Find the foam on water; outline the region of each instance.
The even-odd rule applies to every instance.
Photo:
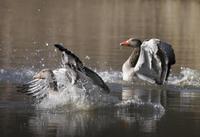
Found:
[[[168,80],[167,84],[181,86],[189,85],[192,86],[196,86],[196,87],[200,86],[200,70],[195,70],[190,68],[186,68],[182,67],[179,73],[175,74],[172,73],[169,77]],[[0,82],[3,82],[18,83],[18,84],[27,82],[27,81],[31,80],[32,76],[36,73],[36,70],[23,68],[24,69],[17,69],[19,70],[11,69],[0,69]],[[97,72],[102,78],[105,82],[110,83],[121,83],[122,81],[122,72],[118,71],[100,71],[98,72]]]
[[[79,73],[79,78],[76,82],[76,84],[73,84],[70,79],[65,75],[71,72],[67,69],[58,69],[53,71],[55,75],[57,82],[58,88],[58,92],[52,91],[51,89],[47,88],[50,92],[46,92],[50,94],[46,94],[48,95],[41,103],[37,104],[37,107],[42,108],[55,108],[59,106],[67,106],[67,109],[70,108],[76,109],[74,108],[81,109],[92,109],[101,107],[114,106],[112,105],[119,101],[117,97],[112,96],[109,94],[105,94],[102,88],[97,86],[98,85],[94,85],[90,78],[89,78],[82,73]]]
[[[171,75],[168,80],[168,84],[174,85],[177,86],[186,87],[184,86],[200,87],[200,70],[194,70],[189,68],[181,67],[181,69],[180,73]]]
[[[21,84],[19,83],[24,83],[30,80],[31,80],[32,77],[35,73],[35,71],[31,69],[27,69],[23,68],[25,69],[14,70],[16,69],[0,69],[0,82],[7,82]]]
[[[124,100],[120,102],[115,105],[116,106],[120,108],[124,108],[129,107],[140,110],[152,111],[162,113],[166,112],[165,111],[164,107],[160,104],[156,103],[148,102],[144,102],[140,99],[139,98],[136,98],[132,99]]]
[[[143,107],[152,108],[153,110],[160,111],[164,111],[164,109],[162,105],[154,103],[148,102],[143,102],[140,100],[135,98],[133,99],[129,99],[124,101],[120,101],[117,97],[111,95],[111,94],[107,95],[100,92],[99,88],[95,86],[90,85],[89,88],[84,88],[84,86],[76,86],[69,84],[68,84],[64,91],[58,94],[49,95],[48,98],[44,99],[41,103],[36,106],[39,108],[54,108],[62,106],[66,106],[67,108],[86,109],[93,109],[95,108],[111,106],[116,107],[126,107],[128,106],[137,108],[140,107],[145,108]],[[167,85],[174,85],[175,87],[186,86],[199,87],[200,85],[200,71],[191,69],[189,68],[181,68],[181,69],[180,73],[176,74],[170,75]],[[0,82],[7,82],[21,84],[26,83],[26,82],[31,80],[32,76],[37,72],[31,69],[10,70],[0,69]],[[102,78],[105,82],[110,83],[119,83],[123,84],[122,81],[122,73],[118,71],[100,71],[102,72],[97,72]],[[144,82],[138,82],[143,85]],[[135,83],[131,83],[129,84],[133,84]]]
[[[52,108],[61,107],[59,106],[65,107],[68,109],[72,108],[74,111],[74,109],[83,110],[93,109],[101,107],[113,106],[116,102],[119,102],[118,98],[110,95],[104,94],[99,91],[99,88],[94,86],[94,88],[92,89],[87,89],[78,87],[74,85],[69,84],[66,89],[65,89],[61,92],[58,94],[51,94],[39,104],[37,104],[37,107],[42,108]]]
[[[116,82],[121,82],[122,80],[122,72],[116,71],[104,71],[102,72],[97,72],[104,81],[109,83]]]
[[[196,87],[200,87],[200,70],[195,70],[190,68],[182,67],[181,66],[180,72],[176,74],[173,73],[169,76],[168,81],[166,84],[168,85],[172,85],[180,87],[180,86],[185,87],[185,86]],[[103,79],[105,82],[112,83],[122,83],[122,72],[116,71],[106,71],[102,72],[97,72]],[[138,85],[138,84],[143,85],[149,85],[149,83],[144,81],[138,80],[140,79],[135,78],[132,83]]]

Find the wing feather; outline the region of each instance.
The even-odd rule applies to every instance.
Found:
[[[26,95],[31,96],[33,97],[35,102],[41,102],[41,100],[42,100],[49,95],[48,94],[49,89],[48,85],[47,85],[45,80],[40,80],[36,79],[34,80],[33,80],[23,85],[21,85],[23,86],[19,88],[18,91],[24,93]]]

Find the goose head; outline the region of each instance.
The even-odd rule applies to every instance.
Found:
[[[46,79],[50,79],[49,80],[53,78],[54,76],[53,72],[51,71],[53,70],[48,69],[44,69],[34,75],[33,78],[34,79],[44,79],[42,80]]]
[[[57,82],[54,74],[52,70],[48,69],[44,69],[42,70],[33,76],[33,79],[41,80],[45,80],[47,85],[52,89],[55,91],[59,90],[57,88]]]
[[[135,48],[139,48],[140,47],[142,43],[141,40],[134,38],[129,38],[129,39],[122,42],[119,44],[122,46]]]

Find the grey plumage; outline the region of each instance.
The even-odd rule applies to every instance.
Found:
[[[109,90],[110,91],[108,87],[104,82],[99,75],[90,69],[84,66],[81,60],[74,54],[70,51],[59,44],[56,44],[55,47],[59,49],[62,53],[62,68],[57,69],[52,71],[51,69],[44,69],[42,70],[33,77],[33,80],[22,86],[19,91],[36,99],[34,100],[38,102],[39,102],[50,95],[51,94],[53,95],[63,91],[66,91],[67,87],[70,83],[78,88],[82,88],[85,84],[86,81],[87,85],[85,88],[89,88],[89,90],[94,88],[93,85],[96,85],[97,88],[101,88],[100,92],[105,93],[109,93]]]
[[[77,56],[67,49],[62,46],[64,45],[58,44],[53,45],[62,52],[62,62],[63,66],[67,65],[74,69],[76,69],[80,71],[83,71],[83,67],[84,67],[82,62]]]
[[[171,65],[175,64],[175,56],[174,51],[171,45],[165,42],[163,42],[158,39],[154,39],[146,40],[142,43],[139,39],[135,39],[131,38],[119,44],[122,46],[125,46],[134,48],[132,54],[124,64],[123,67],[123,79],[126,80],[131,80],[131,77],[133,77],[133,75],[140,76],[140,78],[145,79],[150,82],[155,82],[158,84],[163,84],[167,79],[169,75],[171,67]],[[152,54],[152,49],[149,49],[149,52],[144,50],[150,46],[155,46],[157,50],[153,49],[157,52],[156,55]],[[142,61],[142,58],[144,62],[139,62]],[[161,64],[161,65],[158,64],[162,63]],[[137,67],[137,68],[134,67],[138,66]],[[140,52],[135,52],[138,51]]]
[[[53,71],[49,69],[44,69],[42,70],[34,76],[34,79],[21,87],[18,91],[19,91],[25,94],[33,97],[37,103],[41,101],[50,94],[52,93],[50,92],[58,92],[57,82],[55,77]]]
[[[67,49],[62,46],[64,45],[59,44],[55,44],[55,47],[59,49],[64,55],[62,55],[62,60],[63,64],[65,64],[64,66],[70,67],[75,70],[74,71],[74,72],[79,71],[82,73],[83,73],[93,81],[93,85],[94,84],[102,88],[104,93],[108,93],[110,92],[109,88],[98,74],[93,71],[87,67],[83,65],[82,61],[74,54],[70,51]],[[79,76],[75,77],[78,78],[78,77]],[[78,79],[74,80],[77,81],[77,80]],[[77,72],[76,75],[78,74]]]

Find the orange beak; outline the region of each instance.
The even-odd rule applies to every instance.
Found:
[[[129,46],[129,44],[127,40],[122,42],[121,41],[120,46]]]

